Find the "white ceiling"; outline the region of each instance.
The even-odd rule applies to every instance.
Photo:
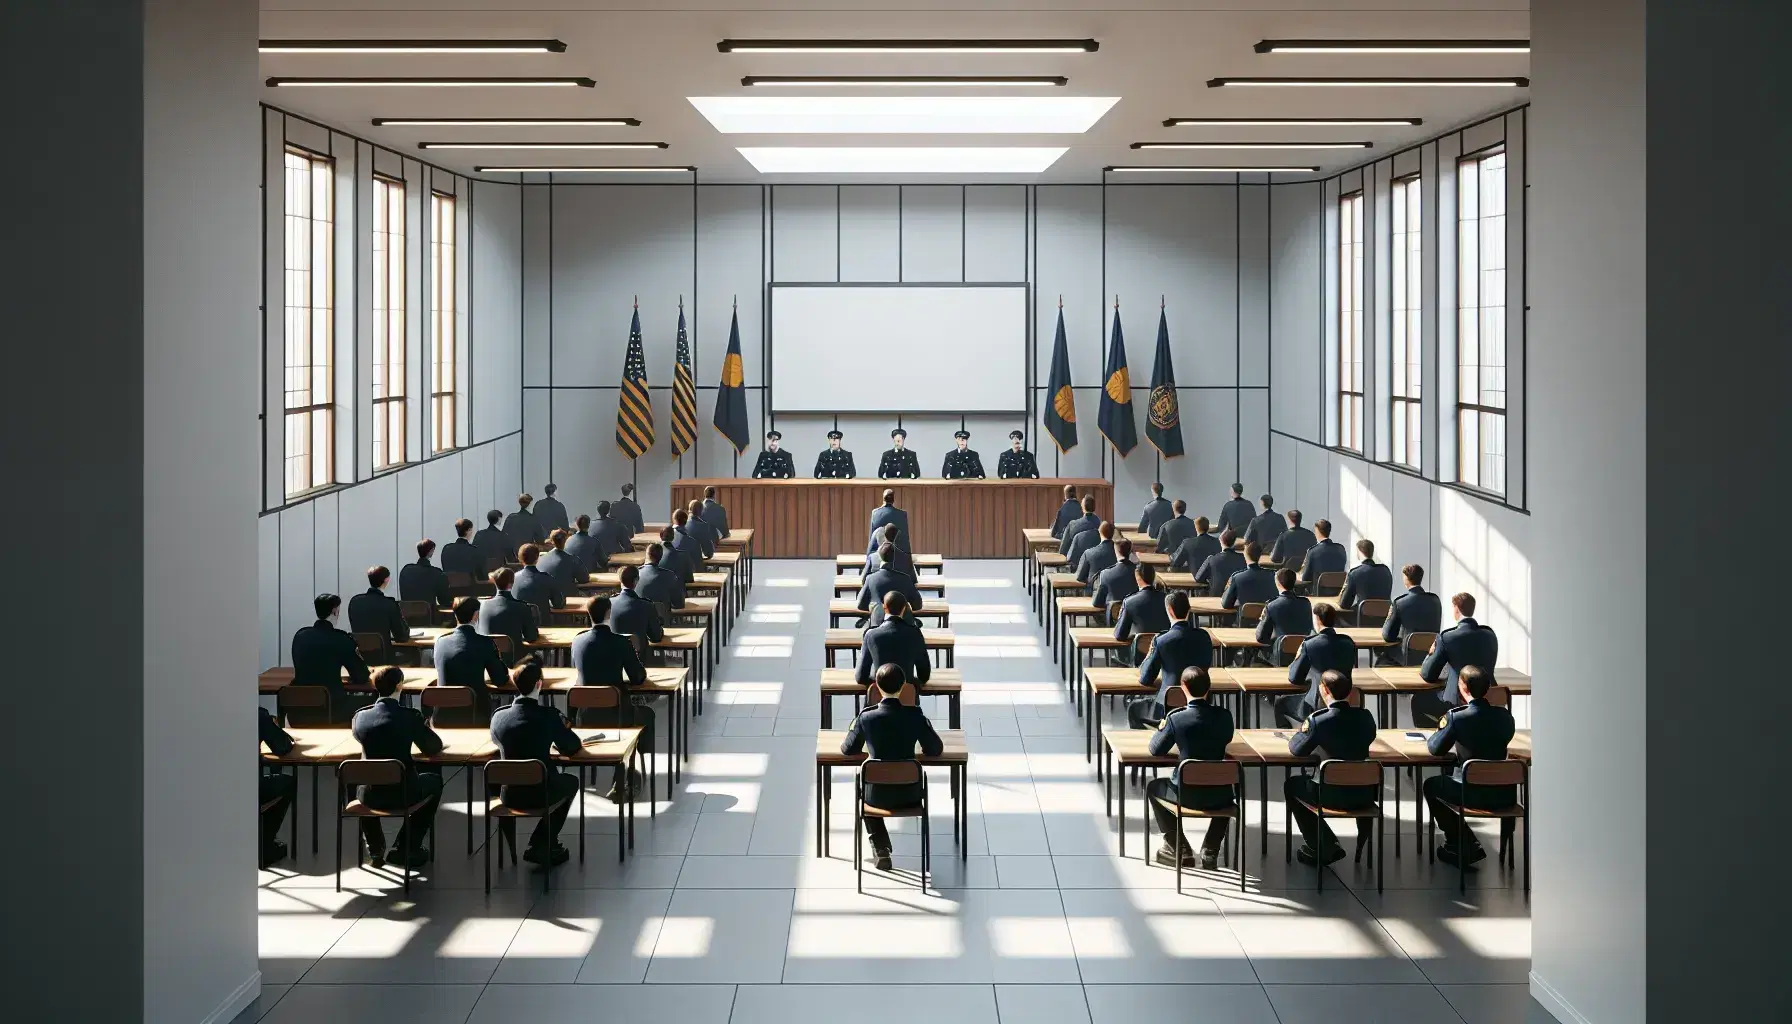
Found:
[[[562,55],[262,55],[264,76],[588,76],[595,89],[264,89],[265,101],[466,173],[476,164],[675,163],[697,165],[703,181],[815,180],[759,175],[735,150],[736,145],[952,145],[1071,146],[1045,174],[995,180],[1099,182],[1104,165],[1138,163],[1255,165],[1293,162],[1337,170],[1525,100],[1526,90],[1465,88],[1211,89],[1204,83],[1213,76],[1524,75],[1530,62],[1524,55],[1258,55],[1251,48],[1263,38],[1525,38],[1529,31],[1528,0],[1127,0],[1126,11],[1084,2],[973,0],[972,4],[831,0],[673,0],[518,0],[527,10],[490,0],[357,0],[356,10],[338,9],[345,0],[263,0],[261,30],[265,38],[558,38],[568,44]],[[749,93],[738,82],[747,74],[1040,74],[1069,76],[1062,94],[1122,97],[1114,109],[1084,135],[916,136],[721,135],[684,98]],[[733,55],[716,52],[723,37],[1096,38],[1100,52],[1086,55]],[[641,119],[640,128],[387,128],[370,126],[371,117],[626,116]],[[1416,116],[1424,126],[1397,128],[1163,128],[1163,118],[1197,117]],[[1375,150],[1314,152],[1131,151],[1132,141],[1372,141]],[[664,141],[669,150],[632,152],[416,150],[418,141]],[[1178,180],[1170,176],[1131,176],[1126,180]],[[808,96],[833,90],[781,90]],[[989,91],[937,90],[950,96]]]

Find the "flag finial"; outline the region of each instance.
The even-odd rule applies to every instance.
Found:
[[[1163,295],[1160,295],[1160,310],[1164,309],[1166,305],[1167,297]]]
[[[738,308],[738,294],[733,297],[733,308],[737,310]]]
[[[683,306],[682,294],[680,294],[678,300],[678,307],[682,312]]]
[[[638,295],[636,295],[633,300],[634,309],[638,310]]]
[[[1063,306],[1062,294],[1058,295],[1058,308],[1061,310]]]
[[[1114,307],[1117,311],[1120,305],[1118,296],[1116,292],[1114,303]]]

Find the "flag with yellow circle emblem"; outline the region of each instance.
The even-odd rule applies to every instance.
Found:
[[[1061,453],[1069,451],[1078,444],[1074,395],[1071,383],[1064,318],[1060,299],[1052,362],[1047,388],[1049,401],[1043,417],[1046,430]]]
[[[732,318],[727,352],[723,363],[713,418],[714,427],[733,444],[737,456],[746,449],[751,440],[746,401],[737,308]]]
[[[1116,298],[1111,338],[1104,370],[1104,380],[1098,415],[1098,427],[1123,459],[1136,447],[1138,442],[1132,403],[1132,389],[1125,352],[1121,321]]]
[[[1146,437],[1165,458],[1175,458],[1184,455],[1184,445],[1180,424],[1178,396],[1173,367],[1166,313],[1161,306],[1147,415]]]

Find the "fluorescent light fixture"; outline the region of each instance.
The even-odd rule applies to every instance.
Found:
[[[1164,127],[1359,127],[1382,126],[1418,126],[1423,124],[1422,118],[1240,118],[1168,118],[1162,122]]]
[[[572,87],[595,88],[595,80],[585,77],[562,77],[550,78],[528,77],[453,77],[443,78],[421,77],[270,77],[264,81],[267,87],[546,87]]]
[[[1067,147],[741,147],[737,150],[761,173],[839,173],[930,174],[937,173],[980,174],[1042,173],[1067,152]]]
[[[471,149],[516,150],[629,150],[667,149],[669,144],[662,142],[419,142],[417,148],[427,150],[464,150]]]
[[[1105,167],[1103,171],[1119,173],[1213,173],[1232,174],[1255,173],[1315,173],[1321,169],[1316,166],[1186,166],[1164,165],[1118,165]]]
[[[694,173],[697,167],[686,165],[643,165],[639,166],[475,166],[474,171],[481,173],[588,173],[601,174],[620,173]]]
[[[1098,51],[1100,43],[1092,39],[762,39],[725,39],[717,43],[717,51],[725,53],[771,53],[775,54],[808,53],[852,54],[857,53],[1028,53],[1092,53]]]
[[[1363,149],[1372,148],[1372,143],[1366,142],[1136,142],[1130,148],[1137,150],[1304,150]]]
[[[1526,88],[1530,85],[1527,77],[1408,77],[1332,78],[1266,77],[1242,78],[1212,78],[1207,83],[1209,88],[1232,87],[1491,87]]]
[[[551,118],[372,118],[371,123],[375,126],[460,127],[638,127],[641,122],[634,118]]]
[[[1255,53],[1334,54],[1340,53],[1379,54],[1481,54],[1530,53],[1530,40],[1469,39],[1455,40],[1425,39],[1327,39],[1284,40],[1262,40],[1255,45]]]
[[[852,96],[830,97],[751,95],[714,97],[688,97],[690,103],[722,134],[1041,134],[1086,132],[1118,102],[1118,97],[1021,96],[962,97],[958,96]]]
[[[1061,76],[746,76],[741,79],[741,85],[748,87],[963,87],[1060,87],[1068,85],[1068,78]]]
[[[561,53],[567,50],[566,44],[558,39],[516,40],[443,39],[435,40],[421,39],[365,40],[276,39],[260,41],[259,52],[266,53],[346,54],[494,54]]]

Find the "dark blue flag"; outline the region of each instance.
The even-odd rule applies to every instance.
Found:
[[[1098,427],[1123,459],[1137,446],[1137,435],[1131,400],[1132,390],[1124,347],[1121,321],[1116,300],[1111,338],[1104,370],[1103,390],[1098,413]]]
[[[1161,307],[1148,407],[1146,434],[1148,440],[1167,458],[1175,458],[1185,454],[1180,424],[1178,396],[1173,368],[1166,313]]]
[[[714,427],[733,444],[737,457],[749,445],[750,440],[737,309],[732,317],[727,353],[723,363],[713,418]]]
[[[1046,430],[1061,453],[1074,448],[1078,442],[1074,396],[1071,381],[1062,305],[1060,301],[1048,388],[1049,403],[1045,411],[1044,420]]]

